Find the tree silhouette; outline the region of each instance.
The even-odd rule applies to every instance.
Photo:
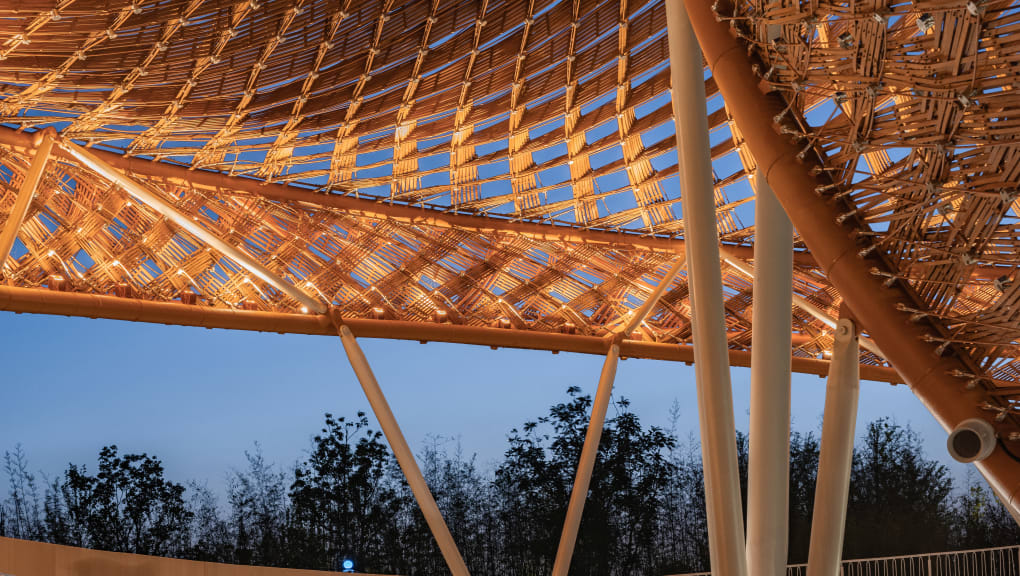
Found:
[[[325,415],[325,426],[314,439],[312,452],[304,464],[297,467],[289,493],[291,516],[288,523],[289,537],[294,546],[289,549],[298,558],[304,558],[307,566],[324,570],[337,568],[344,557],[357,553],[358,565],[366,568],[386,565],[386,551],[395,544],[392,522],[397,506],[395,490],[387,481],[388,448],[381,442],[381,433],[368,430],[368,418],[360,411],[355,419],[335,418],[330,414]]]
[[[844,557],[855,558],[928,552],[934,549],[944,550],[949,546],[952,521],[952,480],[945,465],[924,456],[920,438],[913,430],[884,418],[869,423],[854,453],[844,550]]]
[[[69,465],[62,478],[54,481],[48,488],[45,500],[46,539],[56,543],[113,551],[164,556],[183,556],[191,546],[190,525],[193,514],[184,500],[185,486],[166,480],[161,461],[145,454],[119,454],[116,445],[101,448],[96,476],[90,476],[84,466]]]
[[[361,571],[414,575],[447,573],[441,554],[390,451],[363,412],[350,419],[328,414],[305,459],[287,473],[266,461],[259,447],[245,453],[247,466],[231,473],[223,510],[208,487],[192,482],[188,488],[165,479],[161,461],[145,454],[119,454],[116,445],[101,448],[93,476],[85,465],[70,464],[57,478],[38,483],[20,446],[3,455],[9,493],[0,504],[0,535],[109,550],[233,563],[336,570],[344,558],[352,557]],[[503,459],[486,474],[449,439],[430,437],[418,455],[419,464],[472,573],[528,576],[550,572],[590,415],[591,398],[572,386],[546,413],[510,431]],[[570,571],[575,576],[613,576],[691,572],[709,570],[703,477],[698,439],[677,440],[681,406],[674,404],[669,430],[644,426],[625,399],[619,399],[605,424]],[[945,466],[924,454],[917,433],[886,418],[868,423],[858,440],[853,459],[844,554],[845,559],[1014,544],[1020,540],[1020,529],[979,477],[956,490]],[[819,447],[816,433],[792,432],[790,456],[790,563],[807,559]],[[746,500],[747,438],[742,432],[736,439],[742,490]]]

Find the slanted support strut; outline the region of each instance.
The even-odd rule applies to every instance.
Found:
[[[21,185],[13,207],[0,234],[0,277],[4,274],[5,265],[19,230],[24,221],[45,169],[54,142],[52,129],[48,129],[43,132],[29,169]]]
[[[859,346],[854,323],[847,319],[840,319],[835,330],[833,356],[827,385],[810,543],[807,576],[833,576],[839,572],[844,534],[859,392]]]
[[[469,572],[437,505],[426,483],[425,479],[363,352],[350,328],[338,321],[334,315],[334,322],[348,358],[375,415],[432,533],[453,576],[469,576]]]
[[[711,164],[702,55],[683,4],[672,0],[666,2],[673,108],[677,137],[690,292],[697,392],[711,566],[715,574],[730,576],[746,576],[747,569],[736,447],[736,437],[725,325],[722,281],[719,260],[719,242],[714,199],[714,182]]]
[[[614,340],[610,346],[603,366],[592,408],[592,412],[568,505],[567,512],[552,571],[552,576],[566,576],[569,570],[586,499],[608,408],[611,398],[620,351],[619,342],[641,324],[654,308],[685,264],[685,257],[676,260],[670,269],[640,308],[632,314],[629,320],[607,337]]]
[[[791,297],[793,305],[810,315],[831,329],[836,329],[838,320],[799,294],[792,293]],[[731,251],[721,247],[720,251],[724,261],[735,270],[750,278],[754,278],[758,268],[749,264]],[[878,357],[884,359],[884,355],[871,338],[859,337],[859,346],[874,354]],[[764,177],[759,174],[758,178],[764,181]]]
[[[552,572],[552,576],[566,576],[568,572],[574,550],[580,522],[588,492],[593,469],[597,454],[608,406],[610,402],[619,356],[619,345],[613,344],[605,359],[592,409],[591,420],[587,429],[573,488],[570,497],[566,516]]]

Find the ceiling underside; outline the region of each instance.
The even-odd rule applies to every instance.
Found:
[[[0,7],[0,124],[30,132],[52,125],[66,140],[151,162],[234,176],[213,185],[153,171],[130,176],[310,295],[337,306],[345,316],[588,335],[608,334],[645,300],[681,251],[663,246],[683,235],[663,2],[529,2],[138,1],[61,0]],[[1008,407],[1016,396],[1019,285],[1016,281],[1020,98],[1016,97],[1020,13],[1011,2],[755,2],[739,3],[732,23],[763,63],[762,86],[785,94],[805,154],[818,154],[836,184],[816,192],[846,201],[863,250],[882,252],[889,266],[874,273],[908,284],[921,304],[902,313],[941,325],[945,340],[971,356],[995,383],[991,390]],[[85,167],[59,155],[50,163],[6,268],[10,286],[52,289],[58,276],[71,291],[167,302],[195,298],[195,306],[301,313],[300,305]],[[754,238],[753,161],[706,70],[718,227],[722,241],[750,259]],[[653,342],[690,344],[691,328],[686,274],[681,273],[634,337]],[[752,280],[723,262],[730,348],[747,351],[751,345]],[[836,317],[841,298],[798,241],[794,292]],[[31,159],[25,147],[0,145],[0,223],[5,223]],[[794,357],[824,358],[833,345],[829,328],[794,307]],[[606,241],[566,240],[521,233],[515,226],[529,224],[613,237]],[[487,226],[446,225],[391,216],[402,206],[439,218],[473,217]],[[252,180],[287,185],[321,200],[300,202],[261,192]],[[370,209],[352,212],[329,201],[355,198]],[[883,364],[883,359],[864,351],[862,364]]]

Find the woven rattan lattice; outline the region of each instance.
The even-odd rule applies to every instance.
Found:
[[[664,3],[657,1],[416,1],[30,0],[0,8],[0,131],[0,222],[11,209],[31,160],[31,134],[45,127],[98,152],[204,227],[347,317],[599,336],[622,324],[684,251]],[[1020,14],[1012,2],[754,2],[719,9],[754,58],[763,89],[780,93],[789,106],[776,120],[832,178],[815,192],[847,206],[839,222],[852,226],[863,256],[883,256],[873,274],[907,286],[918,305],[901,307],[904,320],[931,322],[933,344],[971,358],[990,391],[991,409],[1010,411],[1017,394],[1020,283],[1015,282],[1018,236],[1017,55]],[[302,314],[301,304],[257,278],[86,167],[59,153],[48,166],[6,267],[8,285],[216,308]],[[715,85],[706,72],[718,225],[721,241],[734,257],[753,260],[753,160]],[[681,273],[633,338],[655,343],[690,344],[691,328],[686,276]],[[751,345],[752,280],[723,262],[730,349],[745,353]],[[797,242],[794,292],[835,317],[843,301],[803,243]],[[793,357],[823,360],[833,341],[827,326],[795,307]],[[878,354],[863,352],[863,366],[884,366]]]

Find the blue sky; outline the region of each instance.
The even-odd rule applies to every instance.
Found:
[[[342,416],[369,409],[337,338],[256,333],[10,313],[0,313],[0,365],[4,366],[0,426],[0,452],[23,443],[33,469],[55,476],[70,462],[94,466],[99,448],[115,443],[124,451],[153,453],[163,460],[168,476],[177,481],[198,480],[221,493],[230,469],[244,467],[244,452],[259,442],[268,460],[286,468],[303,458],[327,411]],[[603,358],[594,356],[432,343],[362,340],[363,347],[412,448],[420,449],[430,434],[451,439],[451,448],[459,441],[466,455],[476,454],[483,469],[502,456],[507,431],[565,398],[565,389],[574,384],[593,395]],[[680,434],[698,434],[693,368],[678,363],[631,359],[620,363],[614,395],[627,397],[644,423],[669,426],[669,410],[675,399],[681,406]],[[951,461],[945,451],[945,433],[905,386],[862,381],[858,431],[875,417],[890,416],[922,433],[928,455],[949,463],[956,477],[963,481],[968,467]],[[793,386],[794,429],[819,430],[826,380],[795,374]],[[737,427],[747,431],[749,371],[737,368],[732,370]],[[0,496],[7,493],[7,480],[0,478]]]

